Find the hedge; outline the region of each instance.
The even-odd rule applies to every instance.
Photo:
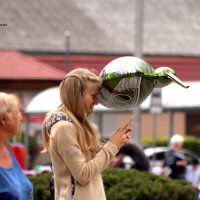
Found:
[[[152,174],[148,172],[143,172],[135,170],[127,170],[117,169],[115,170],[106,170],[103,174],[103,178],[106,192],[107,200],[195,200],[195,191],[191,184],[183,180],[173,180],[168,177],[162,176],[157,176]]]
[[[183,180],[173,180],[168,177],[162,176],[157,176],[151,173],[147,172],[142,172],[137,170],[131,169],[127,170],[123,169],[107,169],[102,173],[107,200],[196,200],[195,195],[195,190],[191,184],[191,183],[187,182]],[[32,182],[34,186],[34,200],[51,200],[49,189],[49,181],[52,175],[51,173],[45,173],[32,176],[28,176]]]
[[[40,173],[42,174],[32,175],[28,175],[28,177],[32,183],[34,188],[34,198],[32,199],[37,200],[52,200],[49,189],[49,183],[51,176],[52,178],[52,173]]]

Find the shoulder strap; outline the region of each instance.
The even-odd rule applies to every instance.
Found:
[[[45,124],[49,134],[50,134],[51,129],[53,126],[53,125],[62,120],[63,121],[68,121],[73,123],[72,119],[68,117],[62,113],[55,113],[57,114],[53,114],[48,122]],[[50,181],[50,184],[49,185],[52,198],[54,199],[54,177],[53,175]],[[72,187],[71,196],[72,200],[75,192],[75,180],[73,176],[71,176],[71,181]]]
[[[46,124],[46,128],[49,134],[50,134],[51,129],[53,126],[55,124],[60,121],[66,121],[73,122],[71,118],[68,117],[62,113],[55,113],[57,114],[53,114],[50,119]]]

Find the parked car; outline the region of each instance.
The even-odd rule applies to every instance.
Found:
[[[158,175],[162,173],[165,155],[169,148],[167,147],[150,147],[150,148],[143,149],[144,153],[148,159],[150,164],[150,171]],[[183,154],[184,152],[185,157],[188,162],[188,164],[190,164],[194,158],[199,160],[200,162],[200,156],[194,152],[190,150],[186,149],[182,149]],[[128,156],[125,156],[123,160],[125,166],[132,166],[134,167],[135,163],[135,161]],[[169,169],[166,168],[165,170],[165,174],[168,175],[170,173]],[[130,167],[126,167],[128,168]]]
[[[154,147],[156,148],[150,147],[152,148],[148,148],[144,149],[144,151],[145,155],[149,158],[151,166],[155,166],[155,165],[159,166],[163,164],[166,152],[170,149],[167,147]],[[189,162],[187,163],[191,163],[191,162],[194,158],[199,160],[200,158],[200,156],[194,152],[190,150],[186,149],[182,149],[183,155],[184,153],[185,159]]]
[[[150,164],[150,171],[155,174],[159,175],[162,174],[169,175],[170,171],[170,169],[166,167],[164,168],[163,168],[165,156],[166,153],[169,149],[169,147],[154,147],[156,148],[150,147],[152,148],[148,148],[144,149],[144,152],[147,157],[148,157]],[[184,154],[186,161],[187,159],[188,164],[191,164],[193,159],[196,159],[200,161],[200,156],[194,152],[188,149],[182,149],[182,153]]]

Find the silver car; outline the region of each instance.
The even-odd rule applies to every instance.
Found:
[[[165,156],[166,152],[170,149],[167,147],[153,147],[144,149],[145,154],[148,158],[150,162],[150,170],[154,173],[159,175],[162,174],[168,175],[170,173],[170,169],[168,168],[163,168]],[[183,155],[184,153],[185,158],[188,162],[188,164],[192,163],[192,160],[195,159],[200,160],[200,159],[199,155],[192,151],[187,149],[182,149]]]

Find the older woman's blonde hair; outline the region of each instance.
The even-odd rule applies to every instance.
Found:
[[[9,120],[11,116],[11,110],[15,107],[17,107],[17,104],[15,100],[11,94],[3,93],[5,92],[0,92],[0,123],[3,119],[5,120]]]
[[[184,142],[184,137],[182,135],[176,134],[174,135],[170,138],[170,144],[176,144],[174,143],[183,144]]]
[[[99,84],[100,81],[98,76],[93,72],[85,68],[77,68],[68,73],[64,79],[61,83],[59,87],[60,93],[61,105],[54,111],[49,113],[45,120],[46,123],[53,114],[58,112],[62,112],[66,114],[70,118],[71,118],[77,130],[78,141],[81,149],[84,152],[93,152],[97,151],[100,146],[100,142],[99,138],[94,129],[92,125],[88,120],[86,114],[84,105],[82,101],[82,97],[84,92],[87,88],[88,81]],[[49,146],[49,139],[50,137],[44,125],[42,133],[43,131],[44,150],[48,150]]]

